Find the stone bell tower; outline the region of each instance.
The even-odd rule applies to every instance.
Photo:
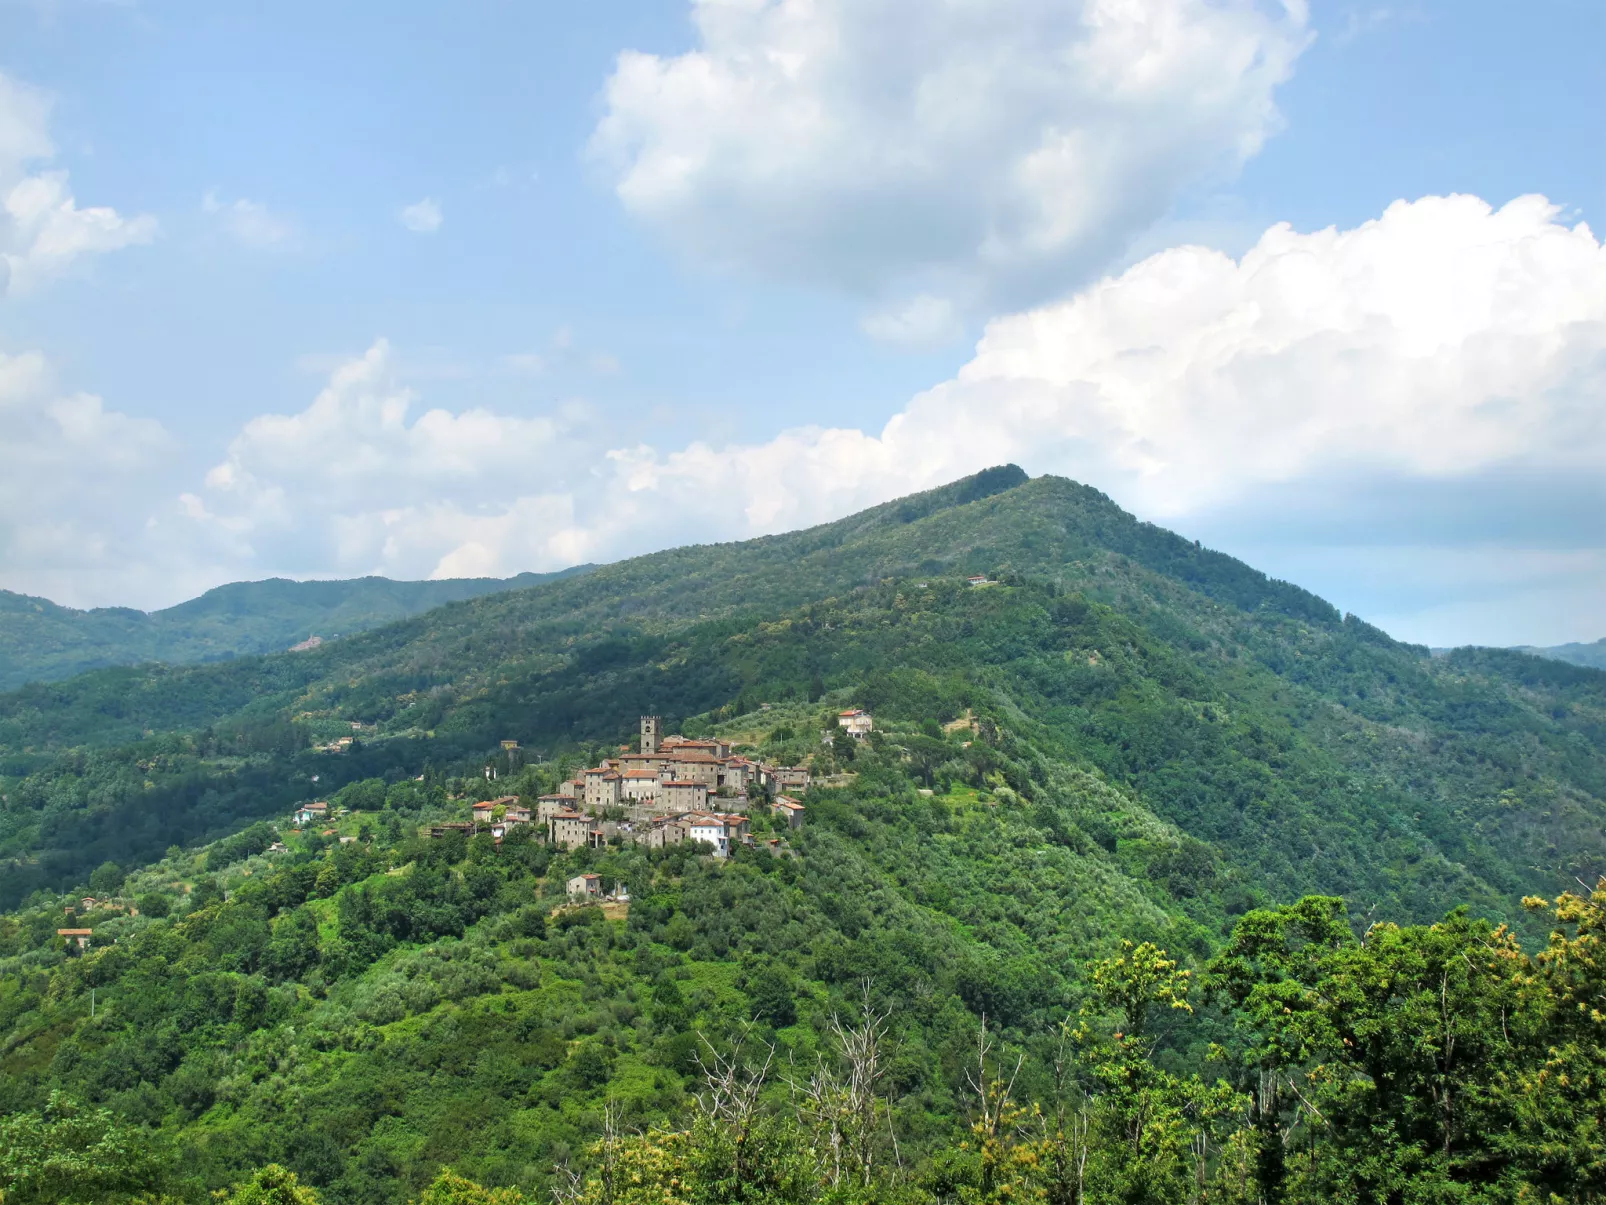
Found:
[[[659,746],[661,734],[661,719],[657,716],[641,716],[640,721],[640,752],[644,754],[656,754],[659,750]]]

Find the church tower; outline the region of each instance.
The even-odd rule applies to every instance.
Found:
[[[640,752],[644,754],[656,754],[659,750],[659,746],[661,731],[661,722],[658,716],[643,716],[640,720]]]

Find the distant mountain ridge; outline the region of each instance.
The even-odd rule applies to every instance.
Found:
[[[1590,643],[1575,642],[1551,647],[1520,646],[1519,651],[1587,668],[1606,670],[1606,638]]]
[[[316,635],[324,640],[365,631],[450,603],[508,590],[518,590],[592,570],[588,564],[552,573],[526,573],[505,579],[488,578],[400,581],[377,576],[341,580],[301,581],[279,578],[223,585],[185,602],[152,613],[118,607],[77,610],[41,598],[0,590],[0,690],[11,690],[30,682],[58,681],[88,670],[148,662],[182,665],[224,660],[238,656],[283,651]]]

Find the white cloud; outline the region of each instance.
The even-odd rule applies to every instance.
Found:
[[[153,240],[157,222],[149,215],[126,218],[110,207],[79,207],[71,192],[66,171],[38,169],[54,157],[54,149],[48,134],[49,98],[42,92],[0,73],[0,291],[24,292],[83,257]]]
[[[265,249],[283,246],[296,236],[295,226],[289,219],[275,213],[263,203],[241,198],[228,202],[220,201],[214,192],[207,192],[203,198],[202,205],[203,212],[212,217],[223,231],[239,242],[251,248]]]
[[[613,168],[621,201],[689,254],[709,264],[826,283],[876,298],[943,297],[966,309],[1031,302],[1073,286],[1117,257],[1127,242],[1165,214],[1183,191],[1252,157],[1278,122],[1273,96],[1308,41],[1305,0],[1286,0],[1279,10],[1251,0],[840,0],[692,0],[699,48],[674,58],[626,51],[606,86],[606,112],[593,136],[593,152]]]
[[[232,442],[225,458],[210,471],[189,510],[241,563],[290,565],[305,573],[384,570],[405,575],[428,575],[438,560],[456,552],[463,561],[476,523],[515,510],[536,466],[556,452],[561,434],[554,420],[512,418],[474,409],[455,413],[436,408],[414,415],[414,395],[395,380],[390,347],[381,339],[362,356],[340,366],[308,408],[294,415],[265,415],[252,420]],[[544,556],[540,547],[524,547],[509,555]]]
[[[0,355],[0,563],[7,567],[6,585],[71,602],[96,594],[95,576],[103,571],[121,575],[130,551],[144,539],[143,525],[157,499],[159,469],[173,447],[159,423],[106,410],[98,396],[60,391],[42,355]]]
[[[675,438],[673,427],[647,426],[655,446],[623,440],[576,408],[538,417],[421,408],[399,381],[385,343],[341,365],[305,411],[254,419],[180,510],[158,524],[162,548],[206,564],[214,580],[283,571],[301,576],[502,574],[796,528],[1006,461],[1091,482],[1140,515],[1198,535],[1424,640],[1524,642],[1595,637],[1606,573],[1606,251],[1584,225],[1567,226],[1544,198],[1521,198],[1497,210],[1471,196],[1400,202],[1360,228],[1302,233],[1277,225],[1239,259],[1197,246],[1167,249],[1058,303],[996,319],[957,375],[916,397],[878,432],[801,426],[756,445]]]
[[[427,197],[417,202],[406,206],[401,209],[398,216],[401,223],[406,229],[416,233],[433,233],[439,229],[443,221],[443,213],[438,201]]]
[[[960,318],[950,299],[922,294],[868,314],[860,321],[863,331],[877,341],[914,347],[939,345],[957,338],[962,332]]]

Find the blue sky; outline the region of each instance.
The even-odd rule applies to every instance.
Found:
[[[14,212],[0,239],[12,265],[0,312],[0,585],[81,605],[165,605],[224,580],[268,576],[504,574],[812,523],[1003,458],[1092,481],[1129,508],[1306,585],[1404,636],[1437,644],[1547,642],[1603,636],[1606,262],[1581,223],[1606,223],[1604,7],[1581,0],[1376,4],[1153,0],[1101,42],[1097,0],[767,2],[397,5],[78,3],[0,3],[0,191],[55,178],[78,206],[53,244]]]

